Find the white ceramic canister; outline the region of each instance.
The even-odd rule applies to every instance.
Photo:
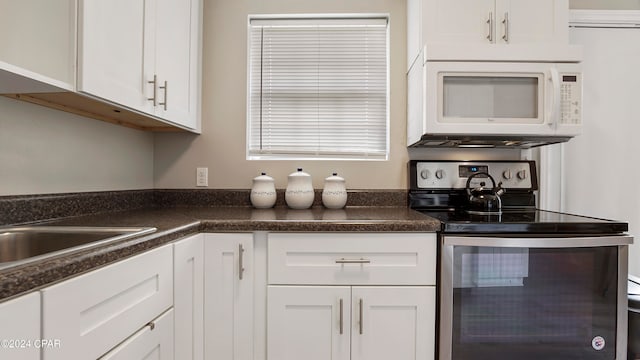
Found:
[[[288,206],[293,209],[307,209],[313,204],[315,193],[313,187],[311,176],[298,167],[297,171],[288,175],[288,181],[285,196],[285,200]]]
[[[273,177],[267,176],[264,172],[259,176],[254,178],[250,196],[251,203],[255,208],[264,209],[273,207],[276,201],[277,196]]]
[[[333,175],[325,179],[324,186],[322,193],[322,200],[323,204],[326,208],[333,209],[339,209],[343,208],[346,204],[347,200],[347,193],[345,180],[341,177],[337,176],[337,173],[333,173]]]

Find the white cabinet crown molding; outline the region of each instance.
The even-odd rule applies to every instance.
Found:
[[[640,11],[636,10],[571,10],[569,18],[569,27],[596,27],[619,28],[619,27],[628,28],[640,27]]]

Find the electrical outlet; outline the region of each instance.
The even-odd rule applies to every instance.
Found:
[[[208,168],[204,167],[198,167],[196,170],[196,186],[201,187],[207,187],[208,185]]]

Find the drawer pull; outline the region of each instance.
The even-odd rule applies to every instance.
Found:
[[[337,264],[369,264],[372,262],[368,259],[361,258],[359,259],[353,259],[339,258],[341,259],[336,259],[335,262]]]
[[[152,321],[147,324],[147,325],[150,329],[152,332],[155,328],[155,323]]]

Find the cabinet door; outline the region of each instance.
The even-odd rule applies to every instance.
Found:
[[[76,49],[75,44],[76,22],[76,5],[74,0],[49,0],[45,1],[35,0],[0,0],[0,91],[4,93],[56,91],[62,89],[74,91],[75,87],[75,69]],[[34,81],[16,81],[17,77],[6,74],[3,69],[15,75],[22,75]]]
[[[43,348],[43,360],[62,359],[86,359],[99,357],[133,334],[147,323],[171,307],[173,303],[173,254],[172,244],[161,247],[46,288],[42,290],[42,335],[44,339],[60,339],[62,346],[58,348]]]
[[[156,67],[159,104],[156,109],[157,116],[193,129],[197,129],[197,107],[199,100],[199,78],[198,74],[199,34],[200,0],[158,0],[156,30]]]
[[[148,34],[152,34],[154,16],[145,16],[145,11],[151,12],[151,2],[142,0],[80,0],[79,4],[78,75],[78,90],[82,92],[138,110],[150,113],[153,109],[153,103],[148,100],[152,86],[148,81],[153,80],[153,58],[144,53],[145,47],[154,42],[144,37]]]
[[[328,359],[337,360],[347,360],[351,357],[349,353],[350,345],[350,287],[335,287],[281,286],[269,286],[267,300],[267,360],[324,360]],[[386,359],[396,359],[392,356]]]
[[[204,345],[204,254],[203,239],[204,235],[199,234],[174,243],[174,303],[175,325],[175,359],[191,359],[196,360],[203,359]]]
[[[436,42],[440,43],[452,42],[481,43],[486,44],[491,43],[490,35],[495,35],[490,25],[495,24],[496,17],[494,0],[424,0],[423,6],[425,7],[422,27],[425,27],[425,43]]]
[[[249,360],[253,358],[253,234],[205,234],[204,242],[205,264],[205,359],[233,360]]]
[[[352,297],[353,307],[352,345],[351,349],[352,353],[351,360],[417,360],[434,359],[435,353],[435,287],[354,287]]]
[[[42,338],[40,332],[40,292],[35,292],[0,304],[0,341],[3,341],[0,351],[0,359],[25,360],[40,360],[40,348],[33,342]],[[61,346],[61,344],[52,344],[52,346]]]
[[[100,358],[100,360],[174,360],[174,341],[173,337],[174,317],[173,309],[170,309],[119,345]],[[186,359],[175,357],[175,359]]]
[[[503,44],[534,43],[539,42],[568,44],[568,2],[563,0],[539,0],[535,1],[525,0],[496,0],[496,12],[497,16],[496,29],[497,36],[496,43]]]

